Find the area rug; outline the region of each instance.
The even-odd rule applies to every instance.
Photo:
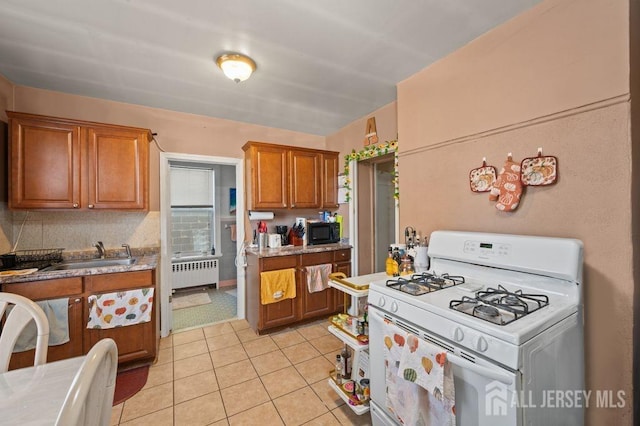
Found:
[[[211,303],[211,300],[207,292],[200,291],[193,293],[174,293],[172,300],[172,304],[173,310],[182,309],[196,306],[205,305]]]
[[[185,309],[173,310],[173,331],[188,329],[193,327],[216,323],[236,317],[237,311],[237,298],[221,290],[212,289],[207,291],[210,298],[210,303]]]
[[[146,383],[148,377],[149,365],[136,368],[120,372],[117,375],[114,396],[113,406],[120,404],[134,395],[142,389]]]

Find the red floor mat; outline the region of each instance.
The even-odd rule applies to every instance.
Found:
[[[120,404],[141,390],[146,383],[148,375],[149,366],[144,366],[118,373],[116,379],[116,383],[113,406]]]

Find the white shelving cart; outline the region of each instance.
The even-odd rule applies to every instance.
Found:
[[[343,292],[345,300],[345,314],[331,316],[328,331],[342,341],[353,350],[353,358],[350,381],[359,384],[361,379],[369,377],[368,335],[357,332],[357,322],[363,320],[368,294],[369,284],[374,281],[387,279],[386,273],[379,273],[347,278],[345,274],[339,272],[330,275],[329,285]],[[350,392],[345,388],[344,384],[340,385],[334,380],[332,371],[328,380],[329,385],[348,405],[356,414],[361,415],[369,411],[369,401],[354,401]],[[350,298],[351,303],[347,303]]]

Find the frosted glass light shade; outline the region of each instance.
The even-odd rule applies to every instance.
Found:
[[[239,54],[225,54],[218,57],[216,61],[217,65],[219,66],[226,76],[237,83],[248,79],[256,68],[255,62],[249,57]]]

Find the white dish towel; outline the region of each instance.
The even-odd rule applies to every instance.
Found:
[[[319,292],[327,289],[329,286],[328,284],[329,280],[328,278],[331,273],[332,269],[332,264],[323,264],[321,265],[307,266],[306,269],[307,285],[309,293]]]

